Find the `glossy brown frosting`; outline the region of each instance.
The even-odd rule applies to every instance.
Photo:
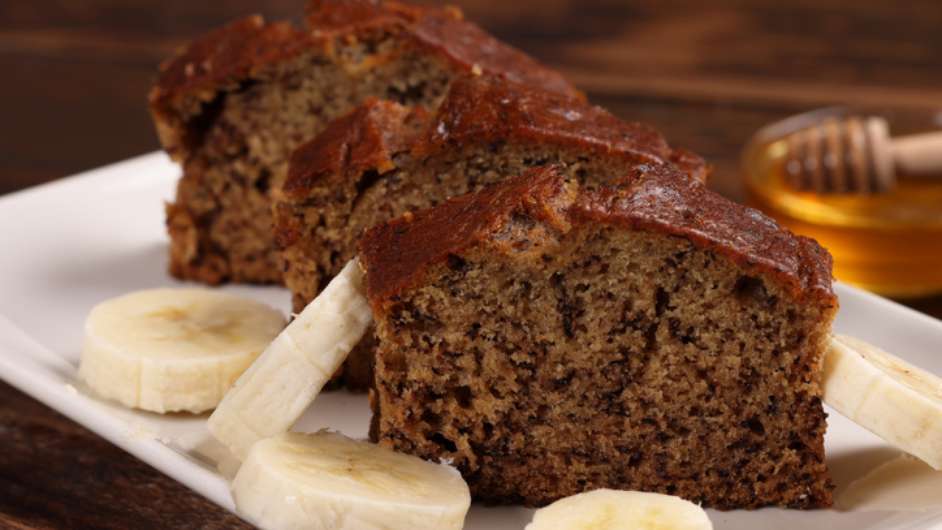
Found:
[[[470,71],[500,75],[517,82],[533,84],[547,90],[584,98],[561,74],[540,64],[527,55],[503,43],[464,18],[460,9],[452,6],[440,7],[420,6],[392,1],[368,0],[312,0],[308,5],[307,24],[314,36],[358,34],[372,28],[400,28],[413,40],[414,44],[446,57]]]
[[[173,104],[175,99],[186,94],[212,96],[217,90],[231,88],[233,84],[251,77],[257,70],[287,57],[295,56],[313,41],[305,34],[287,22],[265,23],[261,16],[253,15],[234,21],[223,27],[207,33],[194,41],[179,54],[162,64],[157,82],[150,95],[151,104],[158,106]]]
[[[520,213],[541,221],[557,233],[565,233],[575,228],[604,225],[662,233],[686,239],[696,246],[726,256],[750,274],[760,274],[780,284],[797,298],[826,305],[837,304],[831,284],[831,256],[813,240],[795,235],[758,211],[727,200],[694,180],[679,177],[672,165],[638,167],[635,175],[627,175],[622,184],[605,187],[597,191],[579,191],[567,186],[554,167],[543,167],[477,192],[452,199],[434,208],[407,215],[369,230],[360,241],[360,259],[367,271],[367,293],[375,306],[404,290],[420,284],[430,268],[478,244],[490,241],[513,216]],[[507,248],[495,243],[491,249]]]
[[[312,43],[311,38],[288,23],[266,24],[260,15],[244,17],[195,40],[177,55],[161,65],[157,81],[149,93],[150,108],[160,140],[167,152],[175,159],[183,158],[186,149],[198,135],[191,122],[202,110],[200,106],[213,100],[220,91],[238,89],[240,83],[247,82],[272,65],[298,55]]]
[[[395,102],[371,98],[351,113],[330,123],[325,130],[314,139],[295,150],[290,159],[288,176],[281,190],[288,197],[303,196],[314,182],[327,179],[349,183],[360,178],[365,171],[372,170],[383,173],[394,168],[393,158],[398,153],[409,151],[419,135],[427,126],[431,118],[428,112],[419,107],[406,107]]]
[[[454,8],[419,7],[401,3],[359,0],[325,0],[311,2],[308,7],[307,28],[299,29],[286,22],[266,23],[261,16],[251,16],[238,20],[198,38],[176,56],[161,65],[159,77],[149,96],[150,105],[157,121],[161,139],[174,148],[181,138],[167,136],[170,132],[162,129],[182,126],[182,119],[174,119],[179,107],[192,99],[203,102],[211,101],[219,91],[236,89],[242,83],[257,77],[260,72],[306,52],[331,55],[337,42],[351,42],[377,31],[385,31],[399,35],[408,43],[444,58],[460,71],[486,73],[540,86],[578,98],[584,97],[558,73],[543,66],[525,54],[502,43],[462,17],[461,12]]]
[[[440,152],[465,146],[504,142],[556,147],[578,151],[588,157],[620,157],[632,164],[673,164],[698,180],[705,180],[708,167],[700,157],[690,152],[671,148],[661,134],[651,127],[640,123],[622,121],[604,109],[590,104],[581,99],[548,92],[495,77],[469,75],[455,79],[434,117],[408,150],[417,158],[430,157]],[[344,129],[373,129],[373,124],[362,123],[362,118],[378,122],[380,109],[370,113],[357,112],[361,120],[346,119],[343,126],[332,128],[296,150],[284,191],[299,197],[312,186],[325,184],[319,179],[356,178],[357,173],[343,164],[363,169],[363,162],[350,155],[350,150],[329,150],[326,146],[342,146],[343,142],[331,137],[356,136],[360,133]],[[374,148],[383,154],[406,150],[401,141],[394,146],[386,144],[384,138],[374,134]],[[386,104],[387,111],[396,114],[394,104]]]
[[[515,139],[575,146],[594,154],[618,154],[640,162],[661,163],[670,158],[672,151],[659,131],[645,124],[621,120],[602,108],[568,96],[542,90],[537,86],[525,86],[488,76],[470,76],[456,79],[450,88],[448,95],[438,110],[435,120],[423,144],[418,148],[420,152],[431,152],[473,142]]]

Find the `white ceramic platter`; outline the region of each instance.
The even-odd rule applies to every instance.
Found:
[[[205,416],[174,415],[162,416],[126,410],[90,397],[75,379],[81,346],[83,321],[90,308],[99,301],[134,290],[177,283],[166,275],[166,242],[162,201],[170,198],[179,170],[163,154],[151,154],[0,198],[0,378],[85,426],[225,508],[233,510],[225,475],[233,470],[205,429]],[[916,473],[895,474],[887,467],[899,454],[869,433],[831,410],[826,438],[828,461],[838,488],[836,509],[803,512],[779,509],[709,513],[717,529],[819,529],[840,530],[942,528],[942,479],[921,464],[909,465]],[[863,338],[935,373],[942,373],[942,323],[889,301],[843,285],[837,286],[842,307],[835,330]],[[370,413],[364,396],[340,392],[322,395],[297,427],[303,431],[328,426],[355,437],[365,437]],[[531,510],[517,507],[488,508],[474,505],[466,523],[469,530],[521,530],[530,518]],[[284,289],[228,286],[232,290],[289,310],[289,295]]]

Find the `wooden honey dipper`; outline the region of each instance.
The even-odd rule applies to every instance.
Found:
[[[938,178],[942,182],[942,131],[895,138],[891,138],[886,120],[879,117],[849,117],[844,119],[828,118],[819,124],[792,133],[786,138],[788,150],[785,163],[785,172],[788,183],[796,189],[821,193],[878,193],[890,190],[895,186],[899,175],[916,178]]]

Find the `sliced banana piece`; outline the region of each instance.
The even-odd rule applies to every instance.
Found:
[[[859,339],[841,335],[834,335],[824,361],[824,401],[845,416],[902,450],[924,461],[935,469],[942,469],[942,379]]]
[[[355,441],[339,434],[322,431],[314,434],[289,433],[260,441],[254,445],[232,483],[232,490],[237,510],[243,517],[264,530],[371,530],[461,530],[471,500],[468,487],[457,471],[449,466],[427,462],[416,457],[398,453],[367,442]]]
[[[232,384],[284,327],[285,319],[280,312],[264,304],[223,292],[205,289],[175,289],[166,288],[140,291],[106,301],[93,308],[85,322],[85,337],[78,375],[97,394],[127,406],[162,413],[172,411],[200,412],[214,408]]]
[[[255,441],[287,432],[311,403],[360,339],[372,321],[372,314],[363,292],[363,274],[355,258],[328,285],[287,327],[237,381],[211,416],[208,423],[209,431],[242,461]]]
[[[530,524],[524,530],[712,530],[712,524],[704,510],[695,504],[675,496],[644,492],[600,489],[564,498],[536,511]]]

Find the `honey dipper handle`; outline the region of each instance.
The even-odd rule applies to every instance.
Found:
[[[937,177],[942,178],[942,131],[901,137],[892,139],[892,154],[897,173],[913,177]]]

